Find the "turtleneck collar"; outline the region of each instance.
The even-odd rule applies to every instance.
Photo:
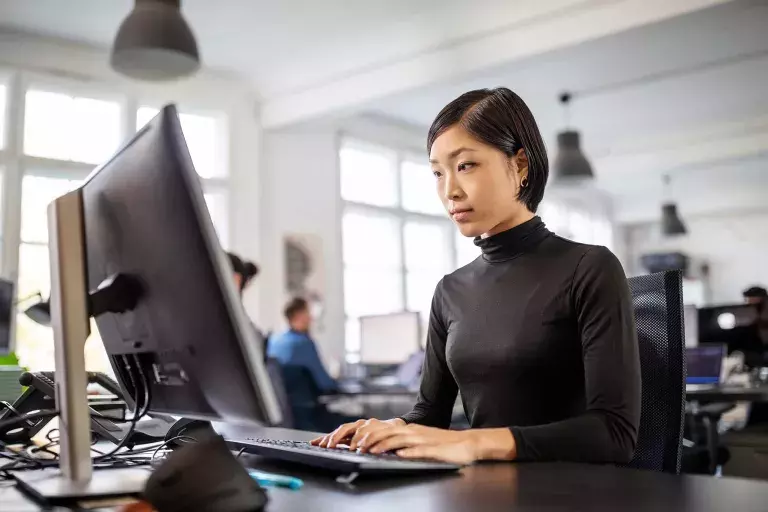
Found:
[[[486,238],[475,237],[474,242],[481,250],[485,260],[491,262],[497,262],[511,260],[530,250],[545,238],[551,234],[541,219],[537,216],[517,226]]]

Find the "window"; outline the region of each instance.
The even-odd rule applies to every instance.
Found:
[[[379,206],[397,206],[398,200],[396,166],[396,157],[394,153],[384,150],[378,150],[347,144],[340,149],[341,196],[345,200],[365,204]]]
[[[406,221],[404,227],[404,245],[406,277],[406,304],[408,310],[422,312],[426,318],[431,306],[431,301],[436,285],[442,277],[453,269],[453,261],[454,257],[451,245],[451,225],[443,222],[422,221]]]
[[[459,237],[454,237],[455,227],[445,214],[436,192],[434,177],[429,166],[413,158],[388,149],[356,141],[344,140],[339,154],[341,187],[341,195],[345,202],[342,224],[346,326],[346,347],[349,361],[356,361],[359,350],[359,316],[385,314],[407,310],[420,312],[425,325],[428,320],[432,297],[437,283],[447,273],[456,268]]]
[[[402,196],[403,208],[409,211],[435,215],[441,215],[445,212],[440,200],[436,191],[436,183],[431,169],[429,165],[417,163],[410,160],[404,160],[401,165],[401,174]]]
[[[5,149],[5,133],[6,111],[6,103],[7,89],[6,85],[0,83],[0,150]]]
[[[548,202],[541,202],[538,213],[549,229],[564,237],[578,242],[604,246],[613,249],[613,230],[611,222],[606,215],[588,211],[584,208],[580,208],[561,203]]]
[[[90,98],[70,96],[65,94],[32,89],[26,93],[26,100],[24,126],[24,153],[31,156],[96,164],[106,161],[118,147],[121,139],[121,112],[120,103]]]
[[[204,193],[204,198],[206,202],[212,222],[217,233],[221,244],[224,248],[228,246],[228,234],[229,230],[228,213],[228,195],[226,190],[212,190]]]

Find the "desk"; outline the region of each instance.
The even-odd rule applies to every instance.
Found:
[[[693,390],[686,389],[686,400],[691,401],[714,402],[735,402],[739,401],[750,402],[768,402],[768,385],[762,385],[750,387],[730,386],[724,385],[710,388]]]
[[[699,476],[677,476],[612,467],[558,463],[503,463],[481,464],[466,468],[457,475],[363,481],[354,487],[337,484],[332,477],[295,466],[268,461],[258,457],[248,457],[245,462],[258,469],[294,475],[304,479],[305,487],[298,491],[269,489],[270,501],[266,512],[311,510],[321,512],[416,510],[420,512],[499,511],[531,512],[545,510],[549,512],[616,512],[721,512],[727,510],[743,512],[764,512],[768,506],[768,482]],[[0,509],[20,512],[39,511],[12,488],[0,488]],[[270,429],[265,429],[255,434],[276,438],[309,439],[312,433]]]
[[[384,419],[403,415],[411,411],[417,399],[418,391],[402,386],[381,387],[347,386],[342,387],[333,394],[320,396],[320,401],[336,412],[342,413],[348,416],[369,417]]]
[[[418,395],[418,390],[414,390],[403,386],[381,387],[374,387],[368,388],[363,386],[355,388],[351,387],[338,389],[334,394],[325,396],[332,397],[403,397],[411,399],[415,401]]]

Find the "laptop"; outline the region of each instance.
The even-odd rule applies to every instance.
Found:
[[[709,389],[715,387],[720,384],[723,366],[723,362],[727,354],[727,349],[725,344],[706,344],[695,347],[690,347],[686,348],[686,362],[687,368],[686,387],[688,390],[705,389]]]

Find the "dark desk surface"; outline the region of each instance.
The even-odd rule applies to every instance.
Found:
[[[356,510],[371,512],[399,510],[403,512],[508,511],[526,512],[591,511],[720,512],[729,510],[743,512],[765,512],[768,508],[768,482],[698,476],[676,476],[611,467],[556,463],[548,464],[496,463],[471,466],[452,476],[389,479],[363,481],[352,487],[339,484],[329,475],[320,474],[297,466],[281,464],[253,457],[247,459],[248,464],[259,469],[297,476],[304,479],[305,487],[298,491],[270,489],[268,511],[287,511],[342,512]],[[0,486],[0,509],[21,512],[40,510],[29,503],[12,488]],[[258,434],[278,438],[306,439],[313,434],[282,430],[268,429]]]
[[[744,387],[723,385],[710,388],[691,390],[686,388],[686,399],[690,401],[693,400],[711,402],[732,402],[737,401],[760,402],[768,402],[768,385],[764,385],[748,387]]]

